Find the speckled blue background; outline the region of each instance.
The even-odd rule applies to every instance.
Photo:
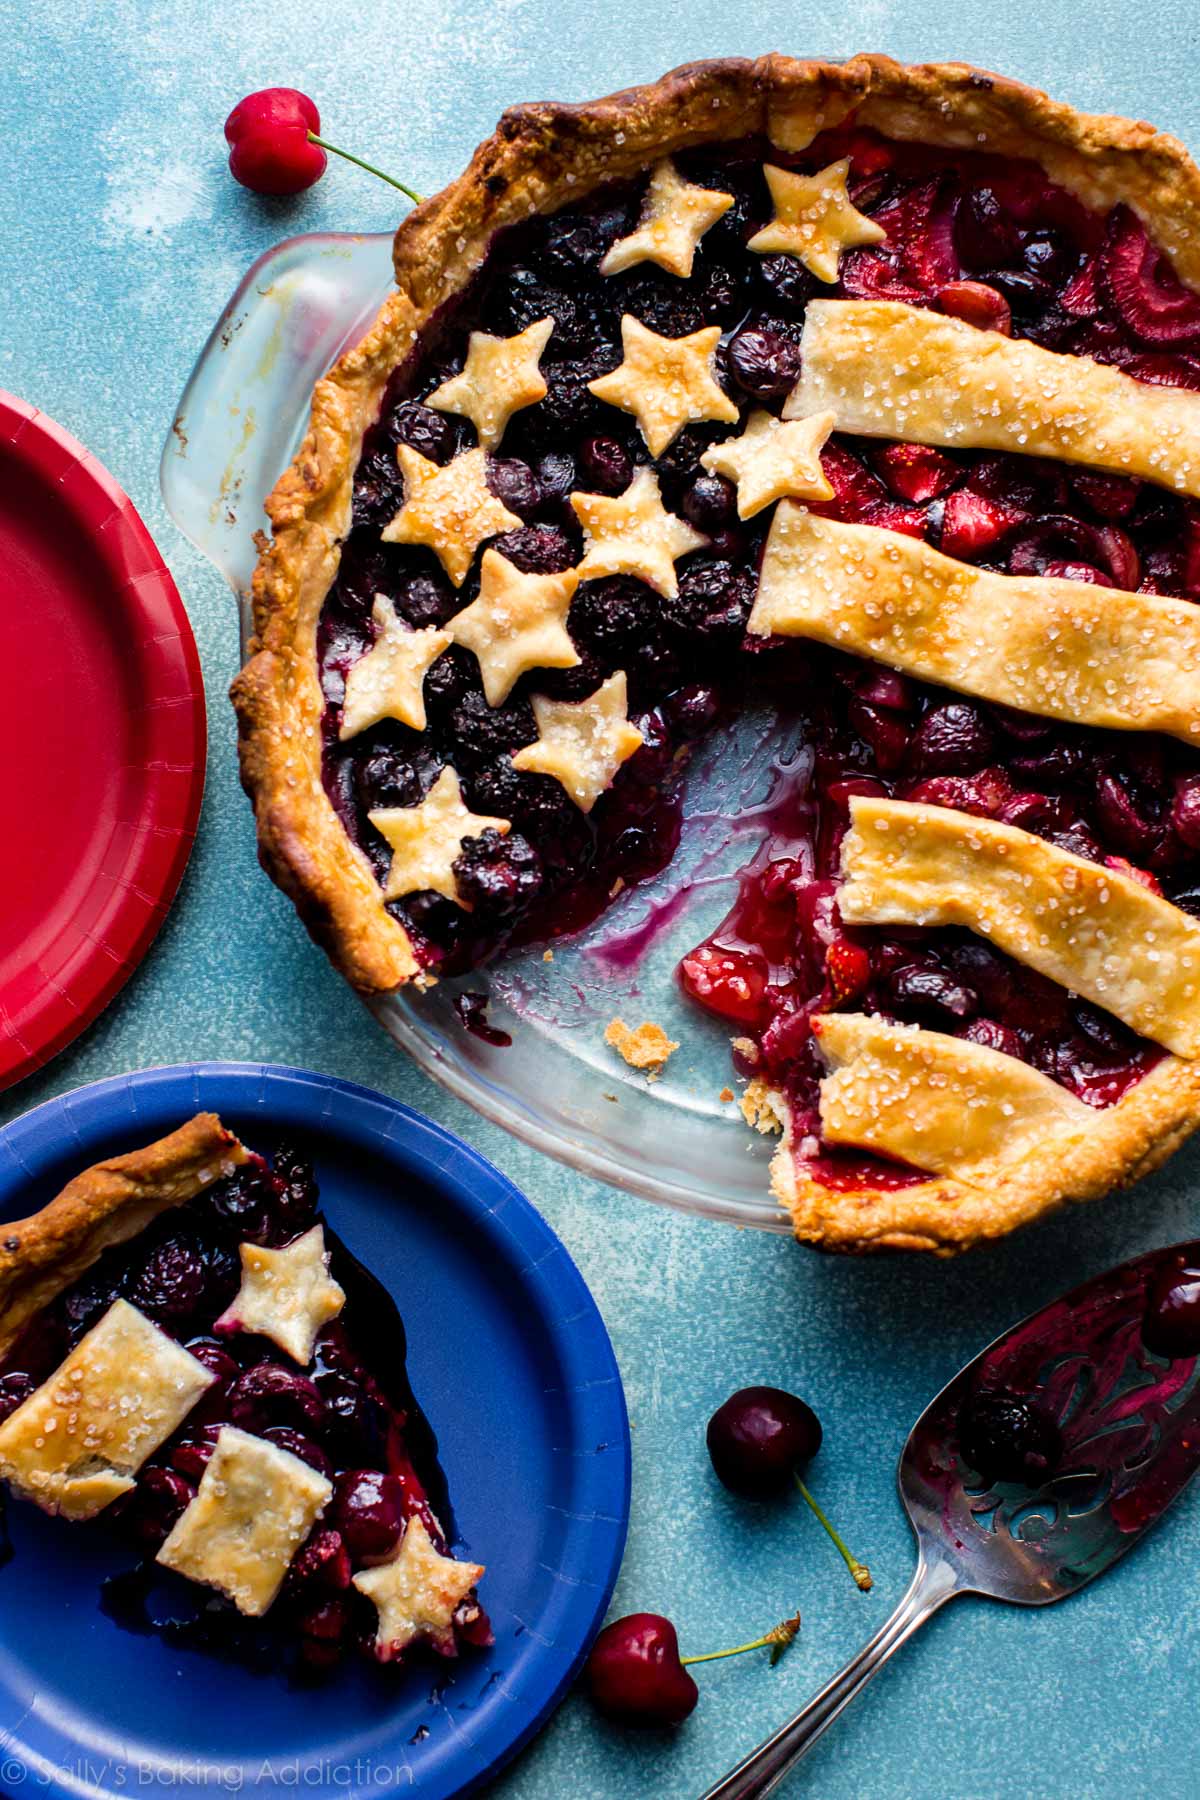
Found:
[[[233,186],[224,165],[221,123],[234,100],[262,84],[297,84],[317,97],[328,133],[430,192],[458,170],[507,102],[534,97],[582,98],[655,75],[686,58],[772,49],[835,54],[877,48],[908,59],[961,58],[1017,75],[1081,106],[1149,117],[1200,147],[1194,18],[1167,1],[857,0],[841,5],[595,0],[273,0],[162,0],[0,0],[0,112],[5,146],[0,195],[0,384],[47,410],[100,456],[133,497],[175,573],[201,649],[212,717],[208,787],[197,850],[170,920],[145,964],[107,1014],[45,1073],[2,1098],[0,1121],[71,1086],[127,1068],[206,1057],[273,1059],[338,1074],[396,1094],[459,1132],[511,1174],[559,1230],[596,1294],[621,1361],[634,1429],[634,1517],[617,1606],[668,1611],[694,1651],[737,1641],[800,1606],[804,1635],[777,1670],[749,1658],[701,1671],[702,1705],[674,1738],[630,1738],[573,1698],[495,1791],[540,1800],[694,1796],[813,1691],[882,1620],[909,1580],[912,1545],[893,1493],[893,1465],[907,1427],[926,1398],[991,1335],[1060,1288],[1136,1251],[1196,1231],[1198,1150],[1141,1187],[960,1262],[826,1262],[781,1239],[685,1219],[575,1177],[487,1126],[404,1064],[331,971],[256,866],[250,814],[237,786],[226,686],[237,660],[235,609],[220,580],[169,524],[158,496],[157,462],[175,402],[211,323],[251,259],[281,236],[313,229],[387,229],[395,218],[389,189],[344,166],[295,203],[260,203]],[[964,1601],[936,1617],[784,1788],[844,1799],[1196,1796],[1194,1701],[1200,1669],[1200,1505],[1193,1497],[1144,1546],[1096,1587],[1048,1613]],[[802,1391],[824,1416],[827,1437],[813,1483],[878,1580],[864,1598],[799,1508],[748,1510],[716,1488],[703,1449],[703,1420],[730,1388],[764,1378]]]

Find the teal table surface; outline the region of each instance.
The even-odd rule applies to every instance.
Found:
[[[748,1657],[701,1670],[702,1704],[677,1735],[641,1737],[605,1725],[574,1695],[493,1791],[533,1799],[694,1796],[813,1691],[880,1623],[908,1583],[913,1547],[894,1493],[894,1459],[919,1407],[985,1340],[1060,1288],[1135,1252],[1200,1229],[1200,1149],[1137,1188],[958,1262],[822,1260],[782,1238],[684,1218],[577,1177],[490,1127],[407,1065],[308,941],[288,904],[257,869],[250,811],[238,787],[227,688],[238,657],[234,606],[220,579],[171,526],[158,495],[158,455],[183,383],[215,317],[250,261],[278,238],[311,229],[387,230],[397,218],[392,190],[343,165],[296,202],[260,202],[234,186],[225,167],[222,120],[241,94],[265,84],[296,84],[317,97],[328,134],[429,193],[456,172],[510,101],[584,98],[653,76],[688,58],[769,50],[837,54],[876,48],[907,59],[957,58],[1008,72],[1086,108],[1150,118],[1200,147],[1195,16],[1165,1],[849,0],[839,7],[700,0],[676,8],[639,0],[222,0],[0,0],[0,108],[6,156],[0,198],[0,384],[47,411],[98,454],[133,498],[172,568],[199,642],[211,714],[208,783],[197,849],[166,928],[121,997],[66,1055],[0,1100],[0,1122],[69,1087],[131,1068],[201,1058],[265,1059],[323,1070],[394,1094],[458,1132],[512,1176],[560,1232],[596,1295],[620,1358],[634,1430],[633,1522],[615,1607],[668,1612],[693,1651],[741,1641],[799,1606],[804,1631],[778,1669]],[[1194,1700],[1200,1675],[1200,1503],[1193,1497],[1103,1582],[1047,1613],[965,1600],[939,1615],[838,1724],[782,1791],[827,1797],[1022,1800],[1031,1795],[1196,1796]],[[704,1453],[703,1422],[729,1389],[762,1379],[802,1391],[824,1417],[827,1443],[813,1472],[818,1493],[877,1576],[875,1592],[861,1596],[802,1507],[749,1509],[718,1489]]]

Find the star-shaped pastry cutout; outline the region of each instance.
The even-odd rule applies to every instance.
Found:
[[[602,793],[608,788],[621,764],[642,745],[642,734],[628,722],[626,675],[619,670],[587,699],[578,703],[556,702],[538,694],[532,700],[539,733],[538,740],[515,753],[512,760],[518,770],[548,774],[558,780],[582,811],[589,812]]]
[[[317,1224],[285,1247],[276,1250],[251,1243],[241,1243],[242,1283],[236,1298],[216,1322],[218,1332],[243,1332],[266,1336],[304,1368],[311,1362],[316,1338],[323,1325],[339,1314],[345,1303],[345,1292],[330,1275],[322,1225]]]
[[[614,243],[599,266],[603,275],[615,274],[644,261],[651,261],[680,278],[690,277],[696,248],[704,233],[735,203],[732,194],[701,188],[682,179],[669,157],[657,163],[652,173],[636,231]]]
[[[379,633],[373,646],[347,673],[340,738],[345,741],[387,717],[395,719],[417,731],[424,731],[427,719],[422,682],[431,664],[452,641],[447,631],[430,628],[413,630],[397,617],[392,601],[382,593],[374,598],[373,617]]]
[[[479,598],[448,622],[447,633],[454,641],[474,651],[479,664],[487,703],[493,707],[503,704],[521,673],[534,668],[566,668],[576,666],[581,659],[564,625],[580,575],[573,569],[562,573],[539,575],[522,572],[493,548],[482,557]]]
[[[405,504],[382,532],[383,541],[424,545],[435,552],[455,587],[463,584],[479,544],[491,536],[520,527],[522,521],[493,495],[486,482],[486,452],[479,448],[462,453],[444,467],[437,464],[402,442],[396,450],[404,480]]]
[[[497,448],[512,414],[544,398],[548,387],[539,370],[539,359],[553,330],[554,320],[548,316],[508,339],[477,331],[471,332],[463,371],[445,382],[426,398],[425,405],[464,416],[475,425],[480,447],[487,451]]]
[[[736,422],[739,411],[713,377],[713,355],[722,334],[717,324],[678,339],[659,336],[628,313],[622,319],[624,361],[611,372],[588,383],[588,390],[602,400],[635,416],[652,456],[661,455],[685,424],[709,420]]]
[[[389,901],[417,891],[433,890],[462,906],[452,867],[465,839],[478,836],[490,828],[507,835],[510,821],[471,813],[463,801],[458,775],[451,766],[444,767],[424,800],[416,807],[379,809],[368,813],[370,821],[388,842],[393,853],[383,897]]]
[[[844,158],[813,174],[800,174],[765,163],[764,170],[775,210],[774,219],[748,240],[747,249],[762,253],[785,253],[797,257],[821,282],[837,282],[842,250],[884,241],[887,233],[876,223],[857,211],[849,200],[846,184],[851,160]]]
[[[393,1660],[418,1636],[428,1636],[434,1648],[445,1654],[454,1654],[453,1616],[486,1571],[482,1566],[444,1556],[436,1550],[424,1522],[415,1514],[408,1522],[397,1554],[390,1561],[355,1574],[352,1584],[373,1602],[379,1615],[374,1651],[383,1662]]]
[[[829,411],[784,424],[765,411],[753,412],[742,436],[713,445],[699,459],[706,469],[736,482],[739,517],[747,520],[775,501],[785,497],[814,502],[829,501],[835,492],[822,470],[819,453],[834,426],[835,414]]]
[[[624,493],[614,497],[584,492],[572,493],[571,504],[585,533],[585,555],[576,572],[581,581],[622,573],[636,576],[667,598],[676,595],[678,586],[674,563],[677,558],[706,544],[708,540],[662,504],[659,484],[653,469],[643,464]]]

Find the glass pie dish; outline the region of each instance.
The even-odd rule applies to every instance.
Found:
[[[620,894],[595,923],[545,952],[541,945],[509,953],[484,970],[367,1002],[386,1032],[421,1068],[491,1121],[575,1169],[652,1200],[733,1223],[786,1233],[788,1218],[770,1196],[767,1168],[773,1141],[747,1132],[730,1086],[728,1031],[686,1001],[677,984],[678,962],[730,911],[739,878],[768,828],[772,802],[802,754],[791,727],[764,704],[741,713],[728,731],[703,743],[688,769],[681,844],[666,871]],[[187,383],[164,447],[161,469],[163,499],[177,525],[223,575],[238,599],[243,653],[251,630],[248,597],[264,500],[301,441],[314,382],[366,331],[390,285],[392,235],[313,234],[287,240],[258,258],[224,309]],[[603,1038],[612,1019],[659,1024],[680,1047],[655,1079],[628,1067]],[[464,1023],[463,994],[486,996],[487,1036]],[[482,1010],[465,1007],[468,1022]]]

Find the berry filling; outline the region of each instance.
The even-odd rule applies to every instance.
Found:
[[[549,940],[590,923],[621,888],[661,871],[677,846],[688,750],[750,693],[770,695],[805,746],[767,811],[771,824],[727,918],[680,966],[686,994],[731,1027],[741,1072],[761,1076],[791,1103],[797,1153],[830,1184],[905,1184],[915,1172],[822,1146],[816,1097],[822,1069],[809,1026],[813,1013],[844,1006],[927,1026],[1024,1059],[1095,1107],[1110,1106],[1160,1058],[1155,1046],[964,932],[842,927],[838,913],[839,848],[855,792],[927,801],[1000,820],[1139,879],[1200,915],[1200,757],[1173,739],[1076,727],[968,699],[812,645],[746,638],[770,508],[740,520],[733,484],[700,464],[706,447],[743,429],[752,409],[778,414],[798,373],[805,308],[812,297],[896,299],[1121,369],[1146,383],[1200,387],[1200,299],[1181,286],[1128,209],[1092,214],[1030,164],[893,143],[849,124],[790,157],[757,140],[695,150],[675,158],[684,178],[734,198],[702,238],[686,280],[647,261],[605,278],[599,262],[637,223],[645,183],[616,184],[553,216],[537,216],[497,239],[478,278],[392,380],[356,473],[352,528],[319,627],[326,792],[382,881],[391,853],[368,813],[420,804],[447,763],[456,769],[468,809],[512,826],[468,841],[453,869],[466,910],[437,892],[415,893],[389,903],[430,970],[457,973],[509,946]],[[474,654],[456,645],[443,651],[425,676],[426,731],[387,720],[346,741],[339,738],[346,673],[374,642],[373,599],[383,593],[412,628],[440,627],[479,595],[479,563],[456,590],[429,549],[380,541],[404,499],[398,443],[442,465],[477,441],[468,421],[423,402],[463,367],[472,329],[509,337],[550,316],[555,324],[540,364],[547,395],[513,415],[487,470],[490,489],[522,523],[491,542],[521,571],[549,575],[578,565],[584,548],[570,493],[623,494],[639,467],[652,462],[664,504],[709,540],[677,560],[678,593],[668,598],[627,574],[581,582],[566,618],[578,665],[526,671],[500,706],[488,706]],[[1142,481],[1032,458],[833,436],[821,459],[834,496],[813,511],[917,537],[952,557],[991,570],[1200,599],[1200,507]],[[621,318],[628,314],[672,339],[720,324],[715,372],[742,425],[689,424],[653,459],[633,419],[587,389],[622,360]],[[511,758],[538,735],[532,697],[580,701],[618,670],[628,677],[629,715],[645,740],[587,814],[552,776],[516,771]],[[772,214],[763,161],[811,172],[845,156],[852,204],[887,230],[885,242],[842,252],[837,285],[822,285],[795,257],[745,249]]]
[[[420,1519],[437,1551],[448,1554],[444,1524],[453,1521],[432,1430],[413,1397],[404,1368],[404,1327],[391,1296],[324,1225],[331,1274],[346,1293],[343,1311],[319,1331],[311,1364],[303,1371],[265,1337],[227,1328],[221,1318],[240,1289],[242,1242],[278,1249],[318,1223],[318,1190],[311,1165],[291,1149],[280,1149],[271,1165],[257,1157],[152,1225],[132,1243],[108,1250],[86,1274],[37,1314],[0,1364],[0,1423],[34,1392],[117,1300],[124,1299],[197,1358],[217,1378],[180,1427],[138,1471],[135,1487],[103,1512],[111,1530],[144,1560],[105,1583],[104,1610],[133,1629],[157,1632],[171,1642],[226,1654],[266,1670],[281,1667],[300,1677],[326,1674],[354,1650],[375,1657],[376,1609],[351,1583],[355,1573],[390,1557],[411,1519]],[[154,1562],[155,1555],[194,1497],[223,1427],[233,1426],[296,1456],[334,1484],[331,1501],[292,1560],[278,1597],[262,1620],[248,1619],[220,1594],[183,1581]],[[462,1643],[489,1644],[489,1623],[472,1592],[454,1615],[454,1635]]]

